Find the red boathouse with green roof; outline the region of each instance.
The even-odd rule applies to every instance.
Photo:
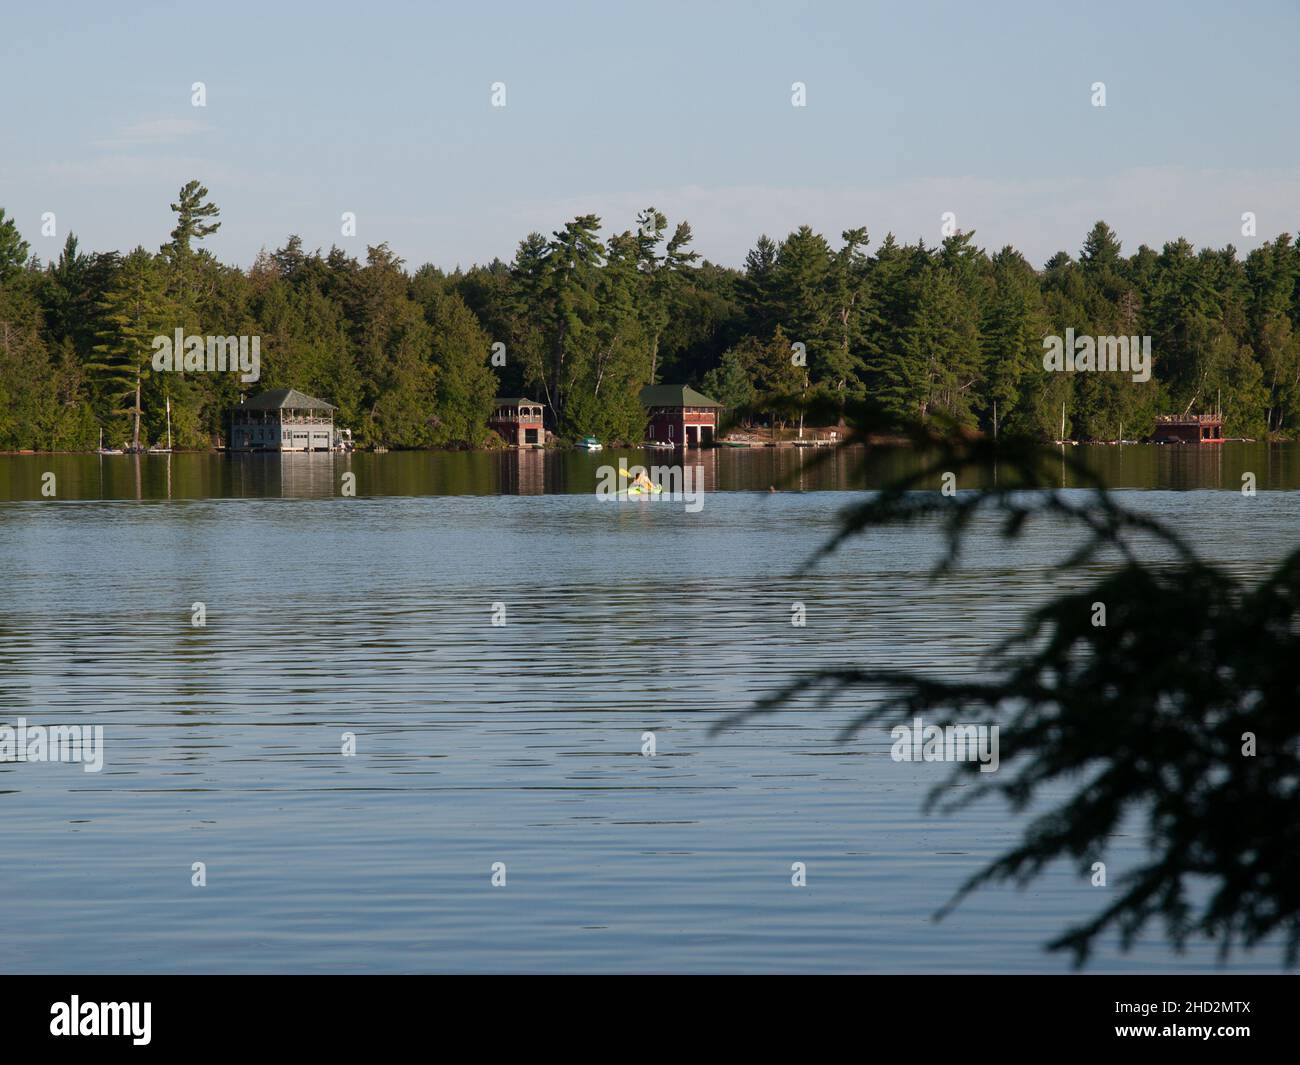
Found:
[[[687,385],[656,385],[644,387],[640,393],[640,401],[646,409],[648,419],[647,442],[682,447],[710,446],[715,442],[720,404]]]

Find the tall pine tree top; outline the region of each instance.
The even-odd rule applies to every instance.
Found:
[[[170,209],[178,215],[177,225],[170,234],[172,239],[171,248],[180,253],[190,253],[192,240],[201,240],[220,229],[220,221],[206,222],[205,219],[215,219],[220,215],[219,207],[206,199],[210,191],[197,180],[191,180],[180,190],[178,202],[170,204]]]

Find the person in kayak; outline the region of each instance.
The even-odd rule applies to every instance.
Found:
[[[641,470],[632,481],[629,488],[637,488],[644,492],[653,492],[655,488],[654,484],[650,481],[645,472]]]

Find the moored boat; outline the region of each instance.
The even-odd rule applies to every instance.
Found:
[[[170,416],[170,400],[168,395],[166,402],[167,445],[165,448],[157,445],[153,446],[148,449],[148,453],[153,454],[171,454],[172,450],[172,442]]]

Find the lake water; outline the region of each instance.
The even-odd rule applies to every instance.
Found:
[[[0,970],[24,972],[790,971],[1067,971],[1068,959],[1042,952],[1041,943],[1114,897],[1063,866],[1025,890],[982,890],[939,924],[929,918],[966,876],[1017,838],[1019,823],[994,801],[953,816],[922,815],[921,799],[946,765],[893,763],[883,729],[844,743],[835,734],[853,705],[760,718],[712,738],[707,727],[803,670],[840,663],[969,672],[1028,606],[1061,587],[1055,563],[1068,548],[1046,527],[1012,548],[979,531],[962,572],[934,583],[924,577],[938,540],[925,528],[872,533],[804,575],[799,568],[861,486],[900,469],[907,456],[883,455],[862,480],[844,455],[809,470],[810,455],[771,450],[705,453],[705,504],[598,501],[591,486],[610,453],[252,457],[0,456],[0,723],[103,725],[106,763],[97,775],[72,764],[0,763],[0,893],[6,908]],[[1300,461],[1294,448],[1231,445],[1219,448],[1092,448],[1088,454],[1143,507],[1196,536],[1205,552],[1245,574],[1262,573],[1298,535]],[[1107,942],[1091,968],[1102,971],[1214,969],[1211,947],[1172,955],[1154,929],[1129,955]],[[1108,859],[1111,884],[1142,852],[1141,834],[1120,837]],[[1228,967],[1274,971],[1281,951],[1268,945]],[[342,472],[356,473],[357,497],[338,495]],[[1254,499],[1236,491],[1246,470],[1259,478]],[[791,886],[793,862],[807,863],[807,887]],[[56,474],[56,496],[41,497],[42,473]],[[191,886],[193,863],[206,863],[206,887]],[[794,602],[806,606],[807,627],[790,625]],[[506,886],[491,885],[493,863],[505,863]],[[656,755],[642,756],[643,733],[655,734]],[[356,755],[341,756],[344,733],[356,736]],[[207,625],[191,625],[193,604],[202,602]]]
[[[357,496],[592,494],[599,467],[624,459],[628,466],[681,463],[680,452],[617,450],[591,454],[575,451],[442,453],[429,452],[286,455],[177,454],[172,456],[0,455],[0,501],[40,500],[44,474],[53,473],[59,499],[195,499],[248,497],[326,498],[340,494],[343,472],[355,474]],[[1300,489],[1300,444],[1241,444],[1214,446],[1086,446],[1062,448],[1061,454],[1082,459],[1113,488],[1164,489],[1240,489],[1243,473],[1253,473],[1260,490]],[[700,466],[706,490],[766,490],[774,485],[793,492],[875,488],[913,469],[916,460],[908,450],[879,448],[867,454],[860,449],[720,448],[690,453],[689,464]],[[1077,478],[1063,467],[1061,487],[1075,485]],[[973,477],[958,481],[961,488],[978,486]]]

